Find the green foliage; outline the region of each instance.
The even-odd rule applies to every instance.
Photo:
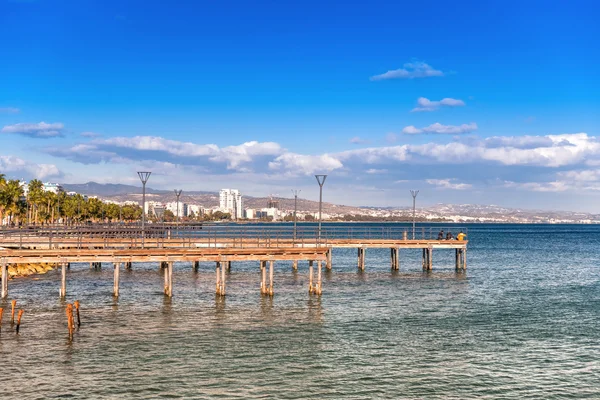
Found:
[[[87,198],[81,195],[68,196],[64,191],[58,194],[44,191],[42,182],[38,180],[31,180],[28,185],[28,193],[25,198],[23,188],[18,180],[6,180],[5,175],[0,173],[0,223],[15,224],[49,224],[56,223],[73,224],[91,222],[133,222],[141,219],[142,211],[141,207],[137,205],[127,205],[121,206],[117,204],[105,203],[96,198]]]

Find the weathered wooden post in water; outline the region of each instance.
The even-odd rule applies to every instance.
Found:
[[[69,334],[69,339],[72,340],[73,338],[74,325],[73,320],[73,305],[71,304],[67,304],[65,312],[66,312],[67,322]]]
[[[4,309],[2,308],[0,308],[0,331],[1,333],[2,324],[2,320]]]
[[[260,287],[261,294],[268,294],[266,274],[267,274],[266,269],[266,265],[267,261],[260,261],[261,278],[261,282]]]
[[[399,248],[391,248],[391,269],[394,270],[399,270]]]
[[[61,264],[61,286],[59,294],[61,298],[65,298],[66,296],[66,276],[67,278],[66,271],[66,262],[62,261]]]
[[[21,309],[20,311],[19,309],[17,321],[16,332],[18,334],[20,329],[21,319],[24,311]]]
[[[173,262],[169,261],[170,262],[166,262],[166,268],[164,268],[164,294],[169,297],[172,297],[172,280],[173,266]]]
[[[119,281],[120,267],[121,263],[117,261],[113,263],[114,271],[114,275],[113,296],[118,298],[119,294]]]
[[[275,295],[274,294],[274,263],[273,261],[269,261],[269,289],[268,294],[271,296]]]
[[[360,270],[364,270],[365,268],[365,254],[366,250],[364,247],[360,247],[359,249],[358,247],[358,267]]]
[[[314,290],[313,281],[313,262],[311,259],[309,262],[309,293],[312,294]]]
[[[77,321],[77,325],[79,328],[81,324],[80,319],[80,304],[78,300],[77,299],[74,303],[75,311],[76,309]]]
[[[1,276],[2,282],[2,286],[1,295],[2,299],[3,299],[7,298],[8,294],[8,265],[5,259],[3,259],[1,264],[2,272]]]
[[[329,248],[326,254],[326,268],[329,270],[333,269],[332,268],[332,247],[329,247]]]

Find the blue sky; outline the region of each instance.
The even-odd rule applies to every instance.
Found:
[[[410,204],[409,188],[420,188],[422,202],[484,203],[520,207],[600,211],[600,129],[599,5],[593,1],[549,2],[545,1],[495,2],[468,1],[413,3],[375,1],[365,2],[209,2],[0,0],[0,171],[14,177],[78,183],[88,181],[136,183],[138,169],[153,170],[150,187],[208,191],[233,186],[250,195],[289,194],[292,188],[301,188],[303,197],[318,198],[314,173],[328,173],[326,200],[353,205],[403,206]]]

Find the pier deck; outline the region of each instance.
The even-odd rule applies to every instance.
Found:
[[[246,261],[257,261],[262,273],[261,294],[273,295],[273,263],[277,261],[292,261],[292,267],[296,269],[300,260],[309,261],[309,293],[320,295],[322,290],[321,268],[323,262],[328,270],[332,268],[332,248],[356,248],[358,252],[358,268],[364,271],[366,264],[365,260],[367,248],[390,248],[391,270],[398,270],[400,266],[400,249],[422,249],[422,266],[425,271],[432,270],[432,255],[434,249],[454,249],[456,270],[466,270],[466,253],[468,241],[432,239],[438,227],[411,231],[405,228],[326,228],[320,233],[313,227],[303,228],[237,225],[213,225],[188,227],[160,226],[142,230],[138,227],[106,226],[88,227],[39,227],[23,229],[0,229],[0,266],[2,270],[2,298],[6,297],[8,292],[8,280],[7,269],[9,264],[46,263],[60,264],[62,268],[61,296],[66,295],[66,271],[72,263],[89,262],[91,267],[100,267],[102,263],[112,263],[115,271],[114,295],[118,296],[119,269],[122,264],[131,269],[134,262],[157,262],[165,271],[165,295],[172,296],[172,274],[174,262],[191,262],[196,271],[200,262],[216,262],[216,294],[225,295],[225,269],[231,268],[231,262]],[[313,262],[317,262],[317,279],[314,278]],[[269,279],[267,283],[267,263],[269,268]]]

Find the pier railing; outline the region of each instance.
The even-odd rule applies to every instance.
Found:
[[[246,248],[277,247],[304,247],[327,246],[334,242],[347,241],[419,241],[438,240],[441,229],[444,229],[443,240],[450,231],[455,239],[458,232],[468,233],[465,227],[439,226],[417,226],[413,233],[411,226],[385,225],[345,225],[323,224],[320,234],[317,226],[300,224],[295,229],[292,225],[262,224],[216,224],[151,224],[142,229],[140,225],[99,224],[95,225],[65,226],[34,226],[0,229],[0,247],[17,248],[74,248],[79,249],[102,248],[138,248],[142,247],[155,248],[227,247]]]

